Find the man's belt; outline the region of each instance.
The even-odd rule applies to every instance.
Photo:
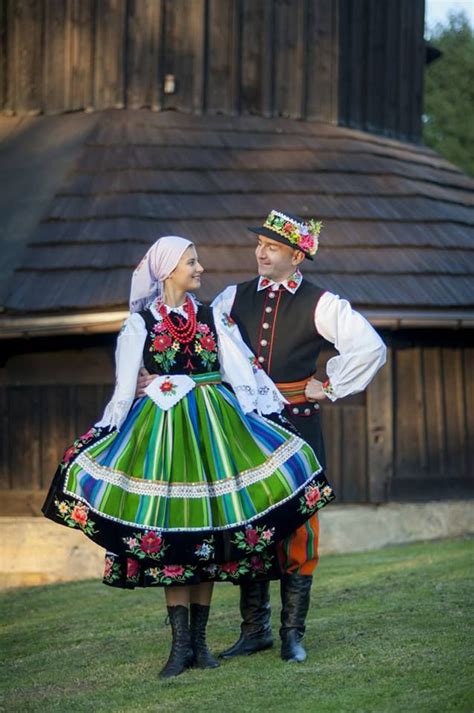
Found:
[[[276,383],[276,386],[289,403],[288,407],[294,415],[301,415],[308,416],[319,410],[319,403],[315,402],[309,402],[305,394],[305,389],[307,384],[313,376],[307,378],[300,381],[281,383]]]

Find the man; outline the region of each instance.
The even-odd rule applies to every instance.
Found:
[[[321,223],[272,210],[261,228],[248,228],[258,236],[256,251],[258,277],[244,283],[227,287],[214,301],[238,324],[244,340],[254,353],[260,365],[269,375],[289,402],[284,415],[314,449],[321,463],[325,467],[324,448],[319,417],[319,401],[327,399],[332,401],[364,390],[385,361],[386,347],[371,325],[344,300],[304,280],[299,268],[305,259],[313,260],[317,250]],[[319,522],[316,514],[277,547],[283,574],[281,581],[281,658],[287,661],[305,661],[306,653],[302,645],[313,573],[318,561]],[[237,642],[219,656],[226,659],[255,653],[273,646],[270,622],[269,582],[258,582],[240,586],[241,634]],[[339,354],[329,360],[326,367],[327,379],[323,381],[314,378],[317,359],[325,340],[334,344]],[[138,386],[147,385],[145,379]]]

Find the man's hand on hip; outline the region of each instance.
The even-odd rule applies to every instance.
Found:
[[[326,399],[327,397],[323,390],[323,383],[313,378],[307,383],[305,390],[305,394],[308,401],[321,401]]]
[[[139,372],[137,381],[137,385],[136,389],[135,398],[142,398],[145,394],[145,390],[150,383],[158,376],[156,375],[151,375],[146,369],[142,367]]]

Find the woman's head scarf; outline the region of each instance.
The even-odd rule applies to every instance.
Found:
[[[165,236],[156,241],[150,248],[134,272],[132,278],[129,305],[131,313],[140,311],[145,308],[153,301],[158,298],[162,298],[164,293],[164,280],[171,274],[178,264],[185,250],[194,243],[179,236]]]

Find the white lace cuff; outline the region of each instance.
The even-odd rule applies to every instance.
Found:
[[[107,405],[101,420],[96,423],[95,426],[100,427],[107,427],[120,429],[128,414],[133,403],[133,399],[126,399],[122,400],[113,398]]]
[[[125,420],[134,402],[138,373],[142,362],[143,348],[146,337],[146,327],[142,318],[138,313],[134,313],[127,319],[117,340],[116,355],[116,387],[111,400],[107,405],[101,420],[94,424],[99,427],[110,427],[119,429]]]
[[[219,344],[219,358],[221,366],[222,379],[231,385],[244,413],[248,413],[255,410],[262,414],[268,414],[281,411],[284,407],[286,401],[275,385],[258,363],[255,356],[242,339],[239,328],[229,315],[223,311],[224,303],[216,300],[213,304],[213,312]]]

